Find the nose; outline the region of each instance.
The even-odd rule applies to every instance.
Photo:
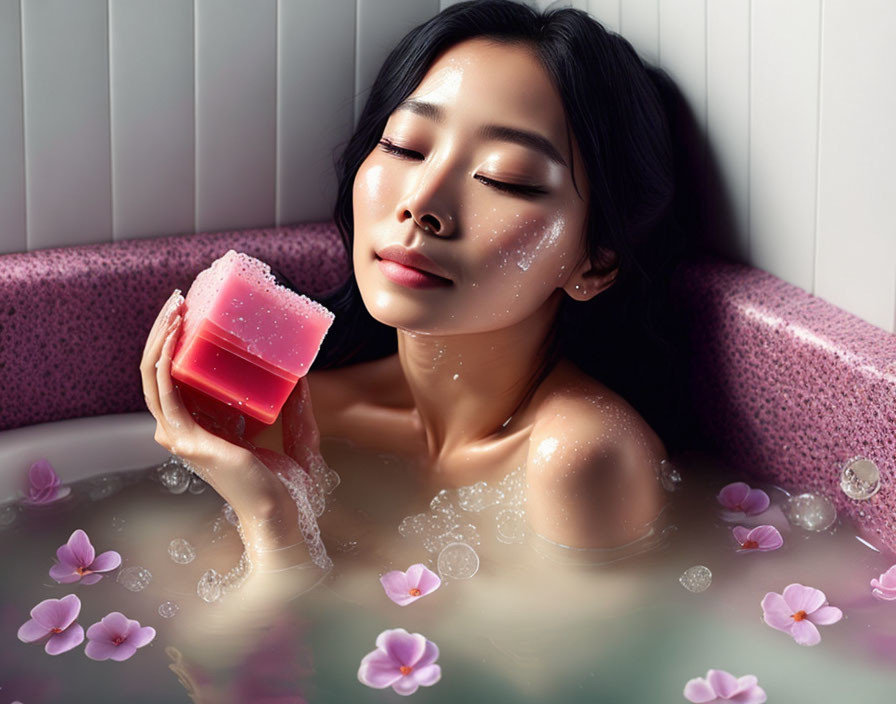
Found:
[[[421,168],[419,173],[412,176],[414,180],[406,196],[398,205],[398,215],[401,222],[411,219],[424,231],[442,238],[452,237],[455,229],[455,219],[452,213],[450,186],[451,170],[444,164],[440,166],[433,164]]]

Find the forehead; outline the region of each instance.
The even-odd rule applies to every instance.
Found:
[[[450,119],[474,122],[500,122],[518,127],[539,131],[561,147],[566,130],[564,113],[561,99],[544,68],[536,57],[532,47],[520,44],[504,44],[480,38],[460,43],[443,52],[432,65],[410,97],[443,106]]]

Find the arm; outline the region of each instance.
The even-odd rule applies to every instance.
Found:
[[[665,454],[662,445],[644,421],[630,407],[624,423],[619,415],[623,410],[610,414],[587,403],[573,400],[552,408],[536,424],[531,435],[527,466],[528,516],[531,527],[537,534],[561,545],[580,548],[609,548],[621,546],[647,534],[650,523],[658,517],[663,505],[662,490],[654,469]]]

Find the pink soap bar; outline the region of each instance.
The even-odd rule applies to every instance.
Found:
[[[186,296],[183,328],[172,362],[171,377],[266,424],[274,423],[288,396],[310,368],[335,316],[319,303],[277,284],[267,264],[244,253],[230,250],[196,277]]]

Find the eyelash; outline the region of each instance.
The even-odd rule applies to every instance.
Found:
[[[475,178],[497,190],[504,192],[522,196],[533,196],[547,193],[542,189],[535,187],[515,185],[497,181],[478,174]],[[412,150],[399,147],[386,140],[382,140],[379,144],[385,152],[404,158],[412,158],[420,155]]]

